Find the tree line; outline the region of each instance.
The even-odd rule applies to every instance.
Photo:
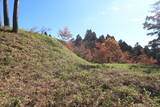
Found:
[[[12,31],[16,33],[17,33],[19,28],[18,23],[18,12],[19,4],[19,0],[14,0],[13,16],[13,21],[12,19],[13,25]],[[3,9],[4,23],[5,28],[6,26],[9,27],[10,27],[10,21],[8,7],[8,0],[3,0]],[[2,27],[2,22],[1,25]]]
[[[99,63],[135,63],[144,64],[148,64],[148,65],[157,63],[157,61],[153,54],[152,49],[150,49],[148,45],[143,48],[139,43],[136,43],[134,47],[133,47],[129,45],[124,41],[122,40],[116,41],[115,37],[108,34],[106,36],[102,35],[98,37],[97,37],[96,33],[91,30],[87,30],[86,33],[83,38],[78,34],[75,39],[73,39],[65,44],[67,45],[66,46],[74,52],[79,56],[89,61]]]

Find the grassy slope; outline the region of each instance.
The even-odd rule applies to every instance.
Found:
[[[62,45],[61,43],[54,39],[43,35],[21,31],[21,33],[17,34],[2,32],[0,32],[0,99],[0,106],[14,105],[14,103],[20,104],[20,106],[37,107],[50,107],[54,106],[63,107],[100,107],[127,106],[132,105],[146,106],[144,105],[156,107],[160,106],[160,68],[156,67],[148,67],[137,65],[110,64],[106,64],[100,65],[96,64],[92,64],[78,57]]]

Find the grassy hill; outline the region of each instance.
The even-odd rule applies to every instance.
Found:
[[[47,36],[29,32],[25,31],[21,31],[17,34],[6,32],[0,32],[0,107],[19,107],[17,106],[24,107],[123,107],[125,106],[130,107],[134,106],[143,107],[156,107],[160,106],[160,68],[158,67],[147,66],[126,64],[93,64],[86,61],[77,56],[60,43],[59,41],[53,38]]]

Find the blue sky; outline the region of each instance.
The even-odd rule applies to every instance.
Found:
[[[69,28],[73,35],[75,35],[79,34],[82,36],[84,35],[87,29],[91,29],[96,32],[98,36],[102,34],[107,35],[107,34],[114,35],[117,40],[121,39],[126,41],[127,43],[132,45],[133,47],[136,42],[140,42],[141,45],[147,45],[148,41],[152,39],[153,37],[146,36],[146,32],[143,28],[142,22],[143,23],[144,21],[146,16],[149,12],[150,9],[151,11],[151,4],[158,0],[20,0],[20,8],[19,19],[20,27],[24,29],[30,29],[34,27],[40,28],[42,27],[51,28],[51,29],[50,33],[54,36],[58,36],[57,35],[58,30],[63,28],[67,26]],[[11,11],[12,13],[13,5],[13,0],[9,0],[10,16],[12,16]]]

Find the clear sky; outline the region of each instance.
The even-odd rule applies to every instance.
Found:
[[[39,27],[37,28],[45,27],[50,28],[53,30],[49,32],[54,36],[56,36],[59,29],[63,29],[66,25],[74,35],[80,34],[82,36],[84,35],[87,29],[91,29],[96,32],[98,36],[102,34],[107,35],[107,34],[114,35],[117,40],[121,39],[126,41],[129,44],[133,46],[136,42],[140,42],[141,46],[147,45],[148,41],[152,39],[150,38],[152,37],[146,36],[146,32],[143,28],[143,24],[145,20],[146,15],[148,14],[151,9],[151,4],[158,0],[20,0],[20,8],[19,19],[20,27],[24,29],[29,29],[35,27]],[[11,11],[12,13],[13,5],[13,0],[9,0],[10,16],[12,16]]]

